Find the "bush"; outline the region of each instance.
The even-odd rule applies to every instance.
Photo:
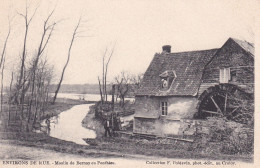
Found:
[[[243,129],[233,131],[231,135],[228,140],[226,140],[224,144],[221,152],[227,154],[253,154],[254,142],[254,133],[252,129],[250,128],[241,128]]]
[[[236,122],[231,121],[227,121],[223,118],[212,117],[207,120],[205,125],[203,126],[205,127],[209,127],[210,131],[209,130],[209,134],[205,134],[201,133],[195,135],[195,140],[194,145],[193,143],[189,149],[190,150],[200,151],[203,153],[214,153],[233,154],[231,155],[238,154],[253,154],[254,142],[254,132],[253,128],[249,127],[248,125],[244,125]]]

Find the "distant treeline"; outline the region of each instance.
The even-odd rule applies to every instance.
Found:
[[[99,85],[97,84],[62,84],[59,92],[62,93],[68,93],[85,94],[100,94]],[[134,84],[129,84],[129,90],[126,95],[128,97],[133,97],[134,95],[135,89]],[[50,92],[54,93],[56,89],[57,85],[52,84],[49,88]],[[107,87],[108,94],[112,94],[112,84],[108,84]],[[115,94],[117,94],[117,89],[116,87]]]
[[[99,85],[97,84],[62,84],[59,92],[62,93],[69,93],[86,94],[97,94],[101,93],[99,91]],[[49,90],[50,88],[50,92],[55,92],[55,91],[57,87],[57,85],[51,84]],[[107,87],[108,91],[108,93],[111,93],[112,87],[112,85],[108,85]]]

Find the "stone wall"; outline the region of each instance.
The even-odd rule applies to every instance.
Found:
[[[140,96],[136,96],[135,106],[135,110],[134,127],[133,129],[134,133],[149,134],[160,136],[177,135],[181,135],[185,134],[190,135],[194,132],[190,122],[196,112],[197,100],[195,97],[156,97]],[[161,115],[160,103],[164,101],[168,103],[168,115],[164,116]]]
[[[157,129],[159,128],[159,124],[157,120],[157,119],[138,118],[134,118],[134,122],[133,127],[134,133],[146,134],[155,135],[159,135],[159,131]]]

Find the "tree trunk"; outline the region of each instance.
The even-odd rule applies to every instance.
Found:
[[[4,57],[3,64],[1,74],[1,111],[3,114],[3,83],[4,73],[5,59]]]
[[[56,104],[55,103],[57,96],[58,93],[62,83],[64,75],[66,69],[70,59],[71,49],[72,48],[75,37],[75,36],[77,33],[77,31],[81,21],[81,18],[80,18],[74,30],[74,33],[73,33],[70,45],[68,52],[68,55],[66,63],[63,69],[61,77],[56,90],[55,93],[52,104]]]
[[[104,65],[105,67],[104,63],[105,55],[103,57],[103,66],[102,79],[102,90],[104,99],[103,97],[104,100],[105,96],[104,93],[105,95],[105,76],[104,72],[105,74],[104,69]],[[106,102],[106,99],[105,100]]]
[[[102,105],[103,103],[103,99],[102,92],[101,85],[99,77],[98,78],[99,86],[101,99]]]
[[[9,89],[9,93],[8,104],[8,126],[10,123],[10,115],[11,117],[10,113],[11,101],[11,93],[12,89],[13,77],[13,72],[12,72],[10,85]]]
[[[113,54],[115,45],[114,46],[111,52],[108,60],[105,66],[105,78],[104,76],[105,82],[104,91],[105,97],[106,102],[107,100],[107,80],[108,66],[110,61]],[[104,68],[103,71],[104,73]]]
[[[125,100],[124,96],[122,96],[122,107],[124,107],[124,104]]]

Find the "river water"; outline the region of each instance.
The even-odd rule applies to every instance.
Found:
[[[50,131],[47,133],[52,137],[54,137],[63,140],[75,142],[75,143],[80,144],[87,145],[87,143],[82,139],[85,138],[96,138],[96,134],[95,131],[82,127],[82,121],[89,111],[89,107],[94,104],[85,104],[81,105],[77,105],[72,107],[72,108],[60,113],[58,116],[51,117],[50,120]],[[59,92],[58,97],[62,98],[79,99],[83,99],[87,101],[97,101],[101,100],[99,95],[87,94],[82,94],[64,93],[60,93]],[[123,121],[124,121],[123,126],[127,124],[132,120],[133,120],[133,115],[130,116],[122,117]],[[127,98],[126,100],[133,102],[135,98]],[[45,119],[42,123],[43,124],[41,125],[46,127]],[[108,100],[110,100],[112,96],[108,94]]]
[[[78,100],[81,99],[81,100],[83,99],[89,101],[99,101],[100,99],[100,95],[98,94],[84,94],[68,93],[60,93],[56,96],[59,98],[66,98]],[[135,99],[133,98],[125,98],[125,100],[129,100],[130,102],[134,102]],[[107,100],[110,101],[112,100],[112,95],[107,95]],[[54,93],[51,93],[51,96],[54,96]],[[119,102],[119,99],[118,100]]]
[[[50,120],[50,129],[49,136],[68,141],[72,141],[78,144],[88,145],[87,144],[83,139],[84,138],[95,138],[96,136],[95,132],[92,130],[82,127],[81,123],[83,119],[89,111],[89,107],[94,104],[85,104],[81,105],[77,105],[68,110],[61,113],[57,116],[51,117]],[[44,120],[43,125],[45,125],[45,121]]]

